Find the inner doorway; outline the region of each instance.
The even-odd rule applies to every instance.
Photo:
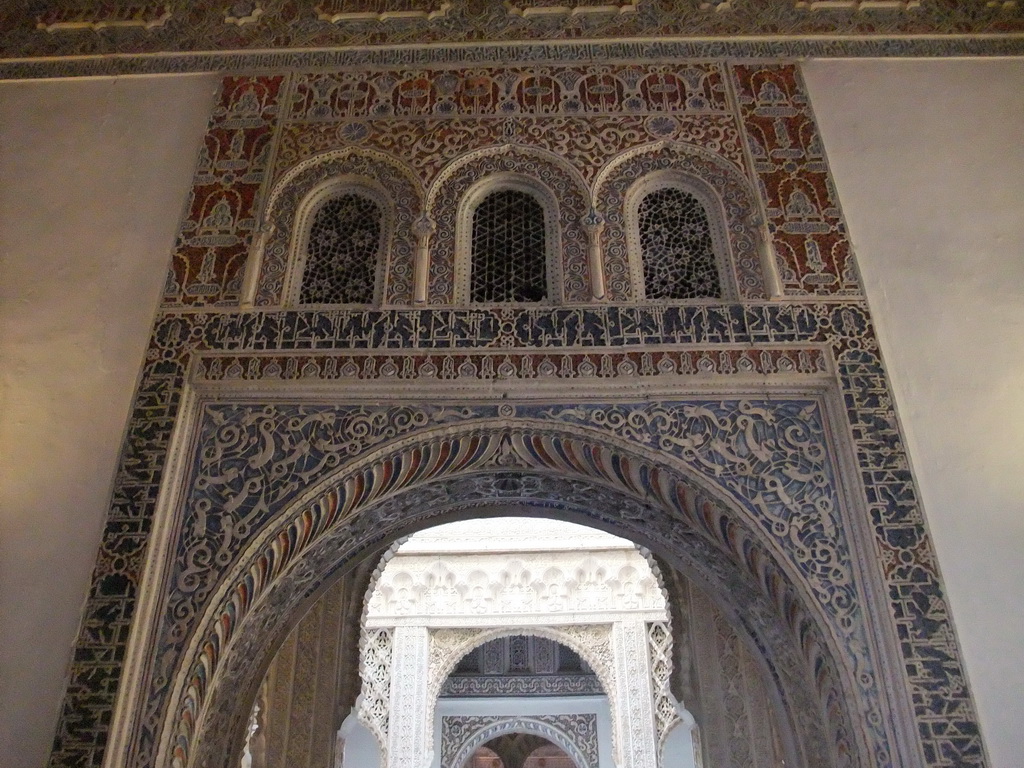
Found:
[[[782,734],[762,671],[733,627],[700,590],[631,542],[591,528],[544,518],[504,517],[465,521],[428,528],[393,545],[366,580],[358,617],[352,609],[355,580],[327,591],[288,637],[268,671],[256,705],[244,759],[253,768],[300,765],[463,768],[485,754],[478,751],[497,739],[537,737],[552,743],[579,768],[626,766],[678,767],[747,764],[772,768],[783,766]],[[345,682],[344,642],[354,619],[359,621],[358,687]],[[321,705],[330,699],[323,692],[331,678],[336,681],[333,703],[335,733],[324,749]],[[629,641],[620,630],[628,623],[636,630]],[[537,754],[554,768],[558,756]],[[642,677],[639,694],[626,688]]]

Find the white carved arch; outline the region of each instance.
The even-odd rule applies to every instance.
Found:
[[[282,303],[286,306],[299,305],[303,278],[308,258],[309,235],[316,216],[324,205],[343,194],[354,194],[368,199],[375,203],[380,213],[381,223],[377,246],[374,253],[374,288],[372,302],[375,306],[381,303],[386,264],[390,261],[391,244],[394,238],[395,216],[395,207],[385,188],[375,180],[363,175],[343,174],[326,180],[311,190],[299,205],[295,218],[288,258],[288,268],[284,281]]]
[[[611,624],[595,625],[572,625],[564,627],[522,626],[511,628],[469,629],[440,629],[430,631],[426,722],[432,723],[442,685],[463,657],[476,648],[494,639],[516,635],[536,636],[552,640],[570,648],[593,669],[610,703],[616,701],[619,687],[615,665]],[[618,719],[612,717],[611,732],[613,753],[618,754],[621,742]],[[428,731],[428,749],[431,737]]]
[[[708,298],[715,301],[737,299],[734,271],[731,267],[733,255],[725,224],[726,214],[720,197],[705,181],[675,169],[665,169],[649,173],[634,182],[627,190],[624,201],[624,220],[631,279],[636,300],[647,301],[639,222],[639,207],[649,194],[665,189],[677,189],[694,196],[703,209],[710,229],[721,295]]]
[[[611,624],[597,625],[573,625],[562,627],[527,626],[463,629],[438,629],[430,631],[430,663],[427,688],[432,713],[444,682],[453,671],[460,660],[473,650],[492,640],[515,635],[537,636],[557,642],[571,649],[590,665],[609,698],[614,698],[617,688],[616,672],[612,658]]]
[[[584,755],[571,736],[553,722],[551,718],[545,719],[517,716],[502,719],[484,726],[468,736],[451,761],[451,768],[463,768],[476,749],[490,741],[503,735],[514,733],[530,733],[538,735],[552,742],[568,754],[578,768],[597,768]]]

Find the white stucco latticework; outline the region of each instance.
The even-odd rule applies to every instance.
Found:
[[[556,641],[577,653],[596,675],[610,707],[613,763],[620,768],[659,768],[659,742],[673,723],[677,705],[666,685],[671,669],[671,634],[663,586],[647,557],[631,542],[579,526],[547,520],[531,520],[527,527],[519,520],[501,518],[452,524],[415,535],[391,552],[368,590],[361,647],[365,655],[378,649],[374,639],[386,631],[392,639],[390,665],[364,658],[360,720],[375,727],[387,768],[417,768],[431,764],[440,688],[464,656],[490,640],[512,634],[536,635]],[[388,690],[391,714],[384,723],[368,709]],[[464,745],[455,745],[455,752],[461,754]]]
[[[653,706],[653,693],[646,624],[639,621],[622,621],[615,624],[612,629],[613,652],[619,685],[617,698],[613,703],[613,716],[619,727],[619,763],[624,768],[657,768],[657,747],[655,737],[655,722]]]
[[[429,640],[426,627],[398,627],[394,631],[390,714],[386,768],[422,768],[430,762],[430,733],[426,714],[428,702],[426,670],[429,656]]]

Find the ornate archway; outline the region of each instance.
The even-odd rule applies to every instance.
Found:
[[[180,675],[163,742],[164,753],[182,765],[214,765],[223,761],[230,735],[238,741],[247,713],[226,704],[252,685],[267,657],[266,638],[275,636],[293,611],[335,572],[353,563],[363,550],[443,519],[476,514],[497,500],[514,500],[556,516],[578,519],[650,546],[655,552],[697,576],[736,610],[763,653],[797,732],[802,760],[815,765],[856,765],[867,734],[852,729],[858,697],[846,656],[836,654],[830,621],[838,618],[810,598],[809,577],[792,568],[752,522],[751,511],[696,474],[686,475],[650,449],[585,428],[508,418],[492,423],[429,431],[387,446],[348,466],[295,502],[253,541],[225,576],[190,647],[188,673]],[[738,419],[750,440],[760,412],[748,402],[737,402],[717,420]],[[785,430],[794,430],[798,412],[783,409]],[[699,420],[708,404],[680,409]]]

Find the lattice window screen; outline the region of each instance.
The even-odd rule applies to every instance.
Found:
[[[379,206],[372,200],[361,195],[348,193],[328,200],[315,215],[308,239],[306,262],[299,299],[301,304],[368,304],[373,302],[377,256],[380,247],[381,213]]]
[[[650,299],[684,299],[721,297],[721,289],[709,219],[703,205],[693,194],[676,187],[667,187],[648,193],[638,207],[638,223],[646,296]]]
[[[472,232],[471,299],[475,302],[531,302],[546,299],[546,243],[544,209],[529,193],[509,189],[492,192],[474,210]]]

